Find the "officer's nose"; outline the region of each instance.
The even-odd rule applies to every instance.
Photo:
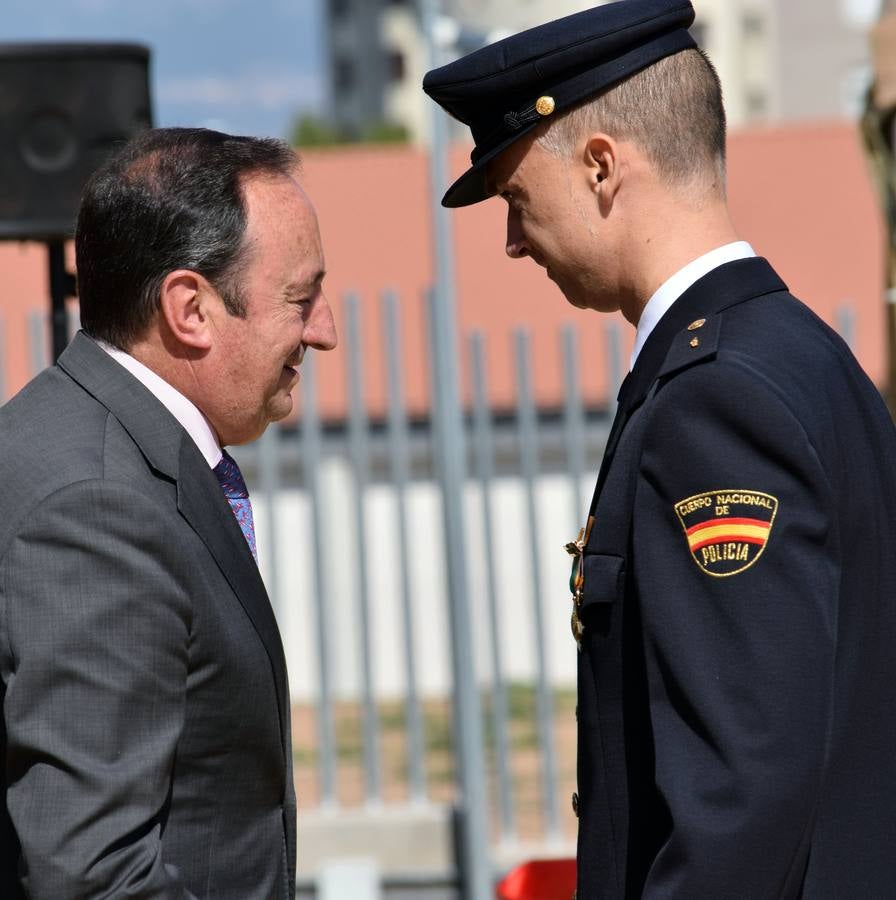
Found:
[[[508,256],[515,259],[523,258],[529,255],[528,247],[519,221],[519,214],[512,208],[508,208],[507,223],[506,245],[505,249]]]

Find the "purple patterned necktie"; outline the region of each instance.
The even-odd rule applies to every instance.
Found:
[[[253,557],[257,563],[257,552],[252,509],[247,487],[237,464],[228,453],[224,450],[222,458],[213,470],[243,533]]]

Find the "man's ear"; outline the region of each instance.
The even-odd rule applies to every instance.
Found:
[[[615,139],[603,133],[594,133],[586,141],[583,152],[583,160],[588,174],[590,190],[604,201],[611,201],[621,185],[623,170],[621,163],[620,145]]]
[[[212,337],[209,307],[214,292],[208,281],[196,272],[189,270],[175,270],[167,275],[162,284],[160,292],[160,311],[168,327],[169,332],[179,343],[192,348],[206,350],[211,347]]]

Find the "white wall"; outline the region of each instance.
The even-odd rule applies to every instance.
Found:
[[[281,492],[275,503],[277,578],[273,577],[269,556],[270,528],[265,497],[256,489],[253,499],[262,572],[270,589],[277,594],[277,610],[286,649],[293,699],[307,701],[318,697],[317,625],[313,596],[314,545],[308,494],[292,488]],[[424,695],[443,696],[451,691],[450,639],[440,505],[435,484],[415,482],[407,495],[411,547],[409,556],[419,691]],[[357,698],[360,688],[359,580],[350,471],[341,459],[329,458],[322,471],[328,578],[332,587],[326,599],[332,687],[337,698]],[[501,478],[493,484],[494,561],[497,577],[501,649],[506,679],[531,682],[536,678],[536,664],[530,546],[523,485],[518,478]],[[382,698],[402,696],[406,688],[395,497],[391,485],[374,485],[366,493],[366,523],[375,693]],[[551,680],[557,686],[575,684],[576,648],[569,630],[569,558],[562,547],[575,536],[568,477],[559,475],[540,478],[536,491],[538,545],[541,551],[542,599],[548,667]],[[466,489],[471,609],[475,632],[477,671],[481,684],[489,684],[492,674],[480,490],[472,482]],[[583,486],[579,504],[583,516],[594,473]]]

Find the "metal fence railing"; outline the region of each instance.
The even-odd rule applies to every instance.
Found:
[[[539,407],[534,374],[544,367],[525,328],[509,333],[516,396],[513,408],[497,410],[492,400],[492,346],[481,332],[465,335],[459,361],[469,376],[470,398],[457,438],[463,442],[470,476],[451,487],[460,496],[468,558],[465,576],[472,614],[473,647],[451,647],[444,529],[439,515],[438,448],[430,417],[410,414],[406,399],[408,376],[399,297],[388,291],[366,307],[354,294],[344,298],[345,418],[330,422],[321,414],[319,368],[313,353],[306,354],[301,381],[301,419],[271,427],[257,443],[233,451],[250,485],[259,533],[260,564],[284,637],[292,686],[296,777],[300,811],[299,871],[303,896],[314,896],[314,874],[323,863],[359,846],[376,861],[384,890],[403,896],[460,896],[462,880],[449,845],[461,824],[452,820],[460,752],[475,752],[487,778],[482,796],[464,799],[482,805],[490,835],[478,852],[496,875],[514,859],[544,853],[571,853],[576,821],[562,797],[574,789],[574,714],[575,647],[568,632],[567,560],[561,546],[578,530],[614,411],[612,401],[590,406],[583,398],[583,359],[601,359],[611,399],[623,373],[622,331],[613,320],[605,326],[605,346],[584,351],[570,326],[556,335],[562,401],[555,409]],[[451,656],[472,667],[482,708],[478,747],[462,749],[450,702],[456,675]],[[365,328],[378,319],[386,389],[386,409],[373,417],[366,391]],[[30,358],[35,372],[47,364],[48,336],[42,317],[30,322]],[[848,341],[855,332],[855,313],[844,307],[836,324]],[[4,400],[4,368],[6,323],[0,321],[0,400]]]

